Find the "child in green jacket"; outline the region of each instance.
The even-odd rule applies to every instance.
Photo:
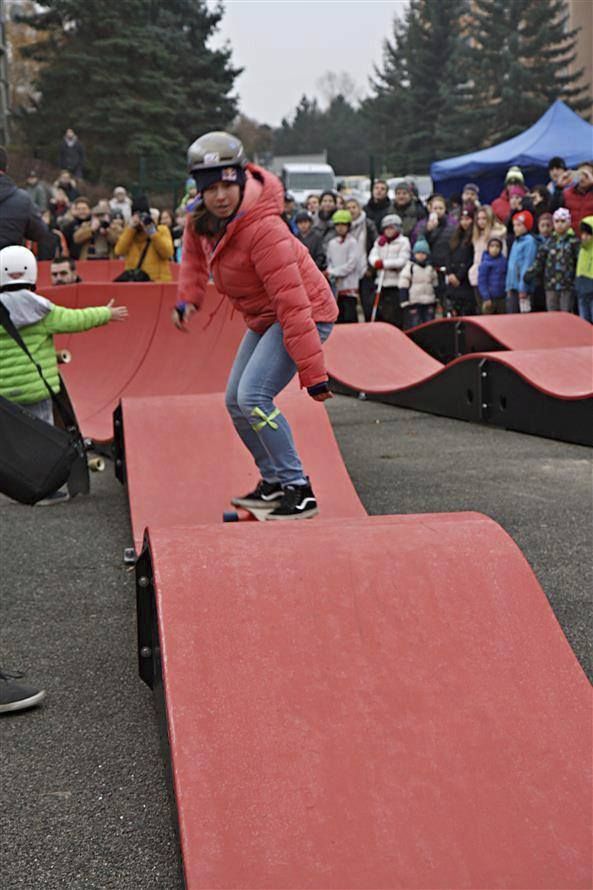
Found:
[[[581,222],[579,227],[581,243],[577,261],[575,284],[575,288],[577,296],[579,314],[581,318],[593,323],[593,216],[587,216]]]
[[[34,359],[40,367],[50,387],[58,392],[60,385],[56,354],[53,338],[55,334],[80,332],[115,321],[124,321],[129,313],[126,306],[115,307],[112,299],[106,306],[70,309],[53,304],[49,299],[35,293],[37,277],[37,262],[32,252],[22,246],[10,246],[0,250],[0,299]],[[1,325],[0,328],[0,395],[20,405],[33,415],[53,425],[52,401],[35,365]],[[68,499],[66,493],[59,499]]]

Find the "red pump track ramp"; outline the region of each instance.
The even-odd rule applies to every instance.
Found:
[[[243,325],[212,290],[189,335],[175,331],[168,320],[174,293],[169,286],[85,286],[69,292],[74,305],[126,300],[135,321],[70,338],[73,360],[65,372],[86,433],[107,437],[110,408],[122,397],[116,440],[127,480],[134,536],[138,547],[146,525],[145,542],[136,566],[140,675],[154,690],[170,764],[185,881],[188,890],[212,888],[386,890],[393,888],[587,888],[591,879],[591,689],[530,569],[515,544],[494,521],[476,514],[367,517],[348,476],[323,407],[293,386],[280,398],[320,500],[319,519],[282,524],[220,521],[232,494],[248,489],[256,473],[226,414],[222,389]]]
[[[132,522],[137,543],[144,523],[149,527],[137,568],[140,671],[155,691],[166,729],[186,888],[344,888],[575,888],[588,886],[590,870],[590,810],[591,690],[538,584],[517,547],[497,524],[479,514],[367,517],[342,462],[325,410],[294,388],[280,399],[319,495],[321,518],[282,525],[220,522],[231,494],[249,487],[256,474],[227,417],[222,394],[123,400],[121,417]]]
[[[393,888],[585,888],[591,886],[591,691],[533,574],[513,542],[493,521],[473,513],[306,522],[280,527],[272,523],[154,529],[138,568],[151,578],[160,650],[160,665],[186,888],[366,889]]]
[[[446,363],[463,354],[474,352],[489,352],[501,350],[525,350],[559,348],[578,346],[593,346],[593,326],[584,320],[570,313],[562,312],[537,312],[533,313],[488,316],[474,316],[438,319],[407,331],[409,337],[432,356]]]
[[[337,391],[349,394],[364,394],[392,404],[466,420],[488,422],[511,429],[582,444],[593,444],[593,346],[582,345],[553,348],[513,350],[463,355],[445,365],[433,358],[405,334],[391,325],[376,323],[361,325],[344,325],[336,327],[325,348],[328,371]]]
[[[83,260],[76,263],[76,270],[83,283],[111,283],[125,270],[125,264],[123,260]],[[38,288],[44,291],[51,286],[51,261],[40,261],[38,265]],[[170,262],[172,280],[177,281],[179,273],[179,264]]]
[[[83,435],[105,442],[113,436],[112,413],[122,396],[171,395],[189,392],[198,393],[223,388],[238,344],[245,331],[243,320],[212,287],[208,288],[201,312],[192,321],[191,333],[181,333],[173,327],[170,317],[176,298],[176,284],[95,283],[44,289],[47,296],[55,302],[73,309],[105,304],[111,299],[129,308],[129,319],[85,332],[56,338],[58,348],[68,347],[72,354],[72,362],[62,367],[61,372],[76,410]],[[212,364],[211,355],[217,355],[216,363]]]

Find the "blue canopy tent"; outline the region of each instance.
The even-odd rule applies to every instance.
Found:
[[[486,149],[432,163],[430,170],[436,191],[448,196],[460,192],[467,181],[475,181],[480,187],[481,202],[489,202],[499,195],[503,187],[505,173],[510,166],[518,165],[524,174],[526,183],[531,186],[548,181],[547,164],[551,157],[558,156],[563,157],[569,168],[587,160],[593,160],[593,127],[568,107],[564,102],[557,100],[536,123],[522,133],[504,142]]]

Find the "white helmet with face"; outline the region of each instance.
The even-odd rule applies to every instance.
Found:
[[[0,288],[17,285],[27,286],[36,285],[37,281],[37,262],[33,253],[27,248],[13,244],[0,250]]]

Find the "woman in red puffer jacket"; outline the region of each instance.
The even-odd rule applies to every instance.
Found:
[[[174,325],[183,329],[201,304],[210,273],[219,292],[226,295],[245,320],[248,330],[239,348],[227,385],[226,404],[237,432],[253,456],[262,477],[254,492],[232,499],[234,506],[267,509],[266,518],[273,520],[309,518],[318,512],[316,499],[296,451],[290,427],[272,401],[298,372],[300,382],[314,400],[323,401],[331,397],[321,344],[329,335],[339,312],[327,280],[314,263],[306,247],[295,238],[283,220],[284,190],[276,176],[246,161],[241,142],[225,132],[211,132],[194,141],[188,152],[189,172],[197,182],[198,194],[185,227],[179,283],[179,300],[172,313]]]

